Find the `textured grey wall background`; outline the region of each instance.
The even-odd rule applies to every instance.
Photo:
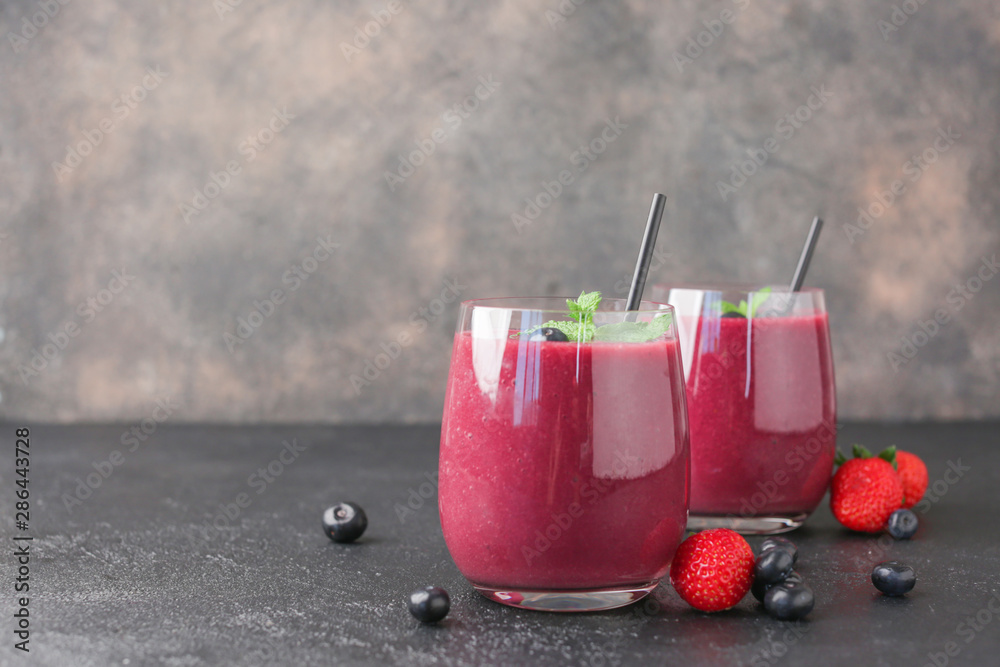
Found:
[[[760,0],[585,2],[337,2],[38,0],[0,3],[0,412],[3,419],[134,420],[151,417],[159,399],[174,420],[438,420],[457,308],[439,298],[623,291],[652,191],[670,196],[653,280],[787,280],[809,221],[817,211],[829,221],[808,282],[829,290],[841,415],[851,418],[1000,417],[1000,281],[989,261],[1000,248],[1000,4],[986,1],[871,3]],[[401,336],[407,345],[366,385],[350,382]],[[573,179],[550,203],[545,192],[565,169]],[[860,206],[873,215],[856,228]]]

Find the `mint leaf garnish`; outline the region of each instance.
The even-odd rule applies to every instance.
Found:
[[[625,322],[611,323],[598,326],[594,324],[594,315],[602,299],[601,292],[581,293],[579,299],[567,299],[568,315],[574,321],[548,321],[520,332],[512,337],[528,335],[542,328],[554,328],[563,332],[569,341],[578,342],[589,342],[593,340],[612,342],[645,342],[654,340],[664,335],[670,328],[673,322],[669,313],[658,314],[650,322]]]
[[[583,324],[578,322],[568,321],[548,321],[544,323],[522,331],[512,336],[513,337],[528,335],[540,329],[547,328],[553,328],[562,331],[567,337],[568,341],[581,342],[586,342],[593,339],[596,327],[591,323]]]
[[[567,299],[568,315],[576,321],[550,321],[523,331],[515,335],[528,335],[541,328],[556,328],[565,333],[569,341],[578,342],[587,342],[593,339],[597,328],[593,322],[593,317],[601,301],[602,297],[599,291],[588,293],[582,292],[577,300]]]
[[[750,295],[750,302],[748,306],[748,312],[747,317],[751,318],[754,316],[756,308],[767,300],[772,288],[770,287],[766,287]]]
[[[596,327],[593,323],[593,317],[602,299],[602,294],[598,291],[588,293],[582,291],[578,300],[568,299],[567,303],[570,317],[576,319],[576,326],[555,326],[562,330],[570,341],[581,342],[587,342],[593,339]]]
[[[654,339],[666,334],[673,324],[673,318],[671,313],[661,313],[663,314],[656,315],[651,322],[647,324],[647,331],[652,335],[650,339]]]
[[[668,312],[655,316],[651,322],[630,322],[612,323],[597,327],[594,340],[613,342],[625,342],[632,343],[652,341],[664,335],[669,329],[672,323],[672,319]]]
[[[645,323],[623,322],[619,323],[611,323],[598,327],[595,333],[595,340],[611,342],[642,342],[648,339],[645,329]]]
[[[571,313],[579,313],[585,317],[589,317],[591,321],[602,299],[602,294],[598,291],[588,293],[582,292],[580,297],[576,300],[568,299],[567,303]]]
[[[746,318],[753,318],[757,308],[767,300],[772,289],[771,287],[766,287],[756,292],[751,294],[749,301],[743,300],[737,305],[727,301],[722,301],[718,303],[722,314],[733,312],[738,313]]]
[[[721,313],[724,314],[732,312],[736,312],[741,314],[745,316],[745,301],[741,301],[740,307],[738,306],[726,301],[721,301],[720,303]]]

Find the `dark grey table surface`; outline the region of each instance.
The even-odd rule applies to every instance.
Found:
[[[789,534],[800,546],[800,569],[817,593],[817,606],[805,623],[785,624],[763,615],[750,595],[732,611],[708,615],[690,609],[666,583],[646,603],[604,613],[560,615],[510,609],[483,599],[466,584],[450,560],[440,530],[434,487],[439,427],[161,426],[144,442],[121,444],[128,425],[30,426],[31,508],[29,531],[14,529],[14,424],[0,425],[5,454],[0,460],[0,510],[6,545],[0,563],[2,665],[171,665],[342,664],[471,665],[484,664],[601,665],[660,664],[709,665],[997,665],[1000,656],[1000,423],[894,426],[846,424],[838,436],[842,447],[858,441],[875,450],[892,443],[925,457],[932,483],[917,539],[898,543],[849,533],[835,523],[825,502],[804,528]],[[371,525],[360,543],[344,546],[330,543],[319,528],[322,509],[340,499],[354,499],[366,508]],[[29,655],[13,649],[16,562],[13,556],[13,535],[31,535]],[[453,597],[452,612],[439,626],[421,626],[407,612],[403,598],[414,587],[430,583],[446,587]],[[871,565],[893,558],[914,566],[919,584],[906,599],[884,598],[869,583]],[[101,477],[95,489],[85,485],[91,472]],[[102,465],[118,449],[118,466]]]

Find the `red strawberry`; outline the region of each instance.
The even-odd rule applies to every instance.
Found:
[[[728,529],[711,529],[691,536],[680,545],[671,564],[670,578],[674,587],[682,599],[701,611],[711,612],[729,609],[738,603],[750,589],[753,579],[754,555],[747,541],[740,534]]]
[[[902,508],[911,508],[922,499],[928,485],[928,472],[926,466],[922,460],[914,454],[903,451],[896,451],[897,472],[902,482],[905,498]]]
[[[861,532],[876,533],[882,531],[890,515],[903,504],[903,485],[893,466],[895,450],[891,448],[874,458],[865,448],[855,445],[855,458],[842,463],[832,480],[830,505],[836,519],[847,528]]]

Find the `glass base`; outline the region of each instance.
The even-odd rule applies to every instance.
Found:
[[[795,529],[801,526],[809,516],[807,513],[788,515],[745,517],[702,515],[690,513],[686,529],[696,531],[718,528],[727,528],[742,534],[755,535],[769,535],[787,532]]]
[[[607,610],[624,606],[642,599],[658,586],[659,580],[648,584],[606,589],[591,589],[547,591],[499,589],[492,587],[472,584],[477,591],[490,600],[510,606],[541,611],[564,612],[583,612]]]

